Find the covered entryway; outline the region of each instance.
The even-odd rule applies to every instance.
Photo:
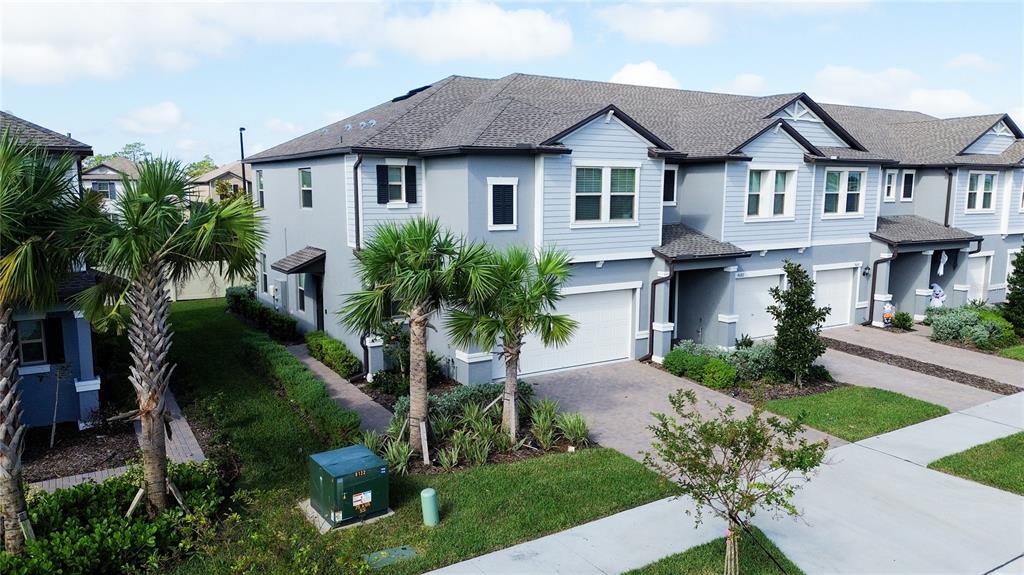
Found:
[[[990,284],[992,252],[982,252],[969,256],[967,273],[968,277],[968,300],[987,300]]]
[[[824,327],[832,327],[848,325],[852,322],[852,316],[855,297],[856,274],[862,264],[858,263],[818,266],[814,267],[815,295],[816,305],[820,307],[829,306],[831,310],[824,323]]]
[[[288,312],[298,316],[302,322],[302,330],[311,329],[323,330],[324,326],[324,314],[323,287],[325,270],[326,250],[311,246],[307,246],[272,263],[271,269],[287,275],[296,275],[295,303],[289,306],[288,289],[289,284],[287,280],[282,280],[282,305]],[[313,299],[312,306],[315,316],[312,323],[308,321],[307,302],[311,295]],[[311,284],[307,284],[307,277],[311,279]]]
[[[753,338],[760,338],[772,336],[775,332],[775,320],[767,311],[767,307],[774,303],[769,290],[774,287],[782,287],[784,276],[782,270],[755,271],[738,273],[735,285],[734,307],[737,318],[736,338],[747,335]]]
[[[640,281],[634,286],[590,286],[565,289],[567,294],[558,304],[556,313],[567,314],[579,323],[572,341],[561,347],[545,347],[537,336],[527,336],[521,356],[520,373],[525,375],[618,360],[629,359],[632,355],[635,319],[635,293],[640,287]]]

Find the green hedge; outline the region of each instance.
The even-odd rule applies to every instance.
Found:
[[[477,403],[482,407],[487,405],[503,392],[505,383],[487,383],[485,384],[475,384],[461,385],[442,395],[428,394],[428,407],[429,415],[434,417],[445,416],[456,418],[461,417],[463,407],[469,403]],[[534,395],[534,391],[531,385],[522,381],[518,381],[517,395],[520,405],[520,414],[523,418],[528,417],[528,410],[522,406],[528,406]],[[407,416],[409,407],[409,399],[407,395],[398,399],[394,406],[394,418],[403,419]]]
[[[928,310],[927,317],[933,329],[931,339],[937,341],[954,341],[972,344],[981,349],[992,350],[1015,345],[1019,341],[1014,332],[1013,326],[995,310],[989,308],[970,306],[963,306],[955,308],[932,308]]]
[[[182,493],[191,513],[186,514],[172,499],[170,508],[153,519],[147,518],[143,502],[130,519],[124,516],[142,481],[141,469],[134,466],[124,475],[96,483],[89,482],[50,493],[33,491],[27,504],[37,540],[27,542],[27,554],[15,557],[0,550],[0,573],[7,575],[27,575],[61,573],[65,575],[154,572],[169,561],[194,552],[198,543],[214,536],[213,521],[224,499],[225,484],[210,461],[200,464],[169,464],[168,475]]]
[[[226,290],[227,305],[229,310],[251,321],[259,329],[266,332],[274,338],[283,341],[294,341],[298,339],[297,320],[293,317],[287,314],[279,312],[270,307],[263,304],[256,298],[255,291],[250,287],[233,287]]]
[[[282,387],[287,395],[311,421],[316,430],[321,436],[329,438],[333,445],[346,445],[355,441],[359,433],[360,419],[358,413],[341,408],[328,394],[324,383],[282,345],[259,332],[250,332],[242,336],[240,348],[244,359],[256,369],[270,377]]]
[[[361,372],[362,368],[360,360],[340,341],[332,338],[322,331],[314,331],[306,334],[305,341],[310,355],[326,365],[344,378],[349,378]]]

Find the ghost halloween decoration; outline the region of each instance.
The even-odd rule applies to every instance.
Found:
[[[932,283],[931,286],[932,292],[931,299],[929,303],[929,307],[934,308],[940,308],[944,306],[944,302],[946,298],[946,295],[943,289],[937,284]]]

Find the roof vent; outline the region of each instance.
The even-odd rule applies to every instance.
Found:
[[[349,131],[353,128],[352,124],[346,124],[342,127],[345,131]]]
[[[364,129],[367,127],[367,123],[366,121],[363,121],[359,122],[359,127],[360,129]]]
[[[431,87],[431,85],[427,85],[411,90],[404,95],[394,98],[391,102],[398,102],[409,98],[420,92],[425,90]]]
[[[370,119],[368,120],[367,121],[367,125],[370,127],[375,126],[377,122],[375,119]]]

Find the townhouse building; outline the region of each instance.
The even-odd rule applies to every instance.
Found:
[[[363,349],[370,373],[381,367],[379,340],[344,329],[336,315],[346,295],[359,289],[354,256],[382,221],[402,221],[420,215],[436,218],[454,232],[494,245],[554,246],[571,254],[574,272],[558,308],[581,322],[576,337],[564,348],[546,349],[537,341],[526,342],[521,369],[523,375],[619,360],[663,357],[676,339],[688,339],[730,348],[740,336],[771,337],[775,326],[766,311],[770,287],[784,287],[783,260],[800,262],[816,280],[818,304],[831,306],[826,327],[878,321],[887,301],[921,317],[932,283],[945,288],[950,306],[973,299],[1002,300],[1009,262],[1024,237],[1024,136],[1006,114],[944,120],[916,112],[820,104],[804,93],[752,97],[514,74],[497,80],[452,76],[250,157],[254,172],[254,197],[269,219],[269,233],[259,260],[259,299],[295,315],[303,329],[323,329],[356,351]],[[503,376],[503,367],[492,350],[456,348],[440,329],[427,337],[432,351],[450,359],[456,379],[469,384]]]

